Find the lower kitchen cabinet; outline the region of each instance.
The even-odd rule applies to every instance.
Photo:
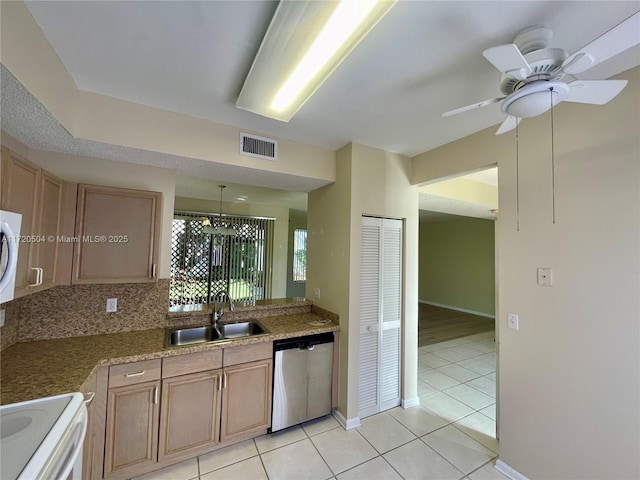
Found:
[[[239,438],[261,433],[271,425],[271,387],[272,361],[269,359],[225,368],[223,379],[221,441],[226,442]]]
[[[106,411],[103,477],[109,479],[122,479],[134,477],[267,432],[271,422],[272,342],[261,343],[200,352],[113,366],[109,367]]]
[[[113,366],[109,368],[104,460],[104,478],[142,473],[157,463],[158,455],[158,433],[160,408],[159,404],[161,361],[157,359]]]
[[[151,465],[157,462],[159,407],[158,403],[159,381],[154,381],[109,389],[105,449],[105,477],[131,467],[141,467],[145,465]]]
[[[222,369],[179,376],[162,380],[161,414],[159,448],[159,462],[167,459],[193,451],[215,446],[219,443],[220,406],[222,377]]]

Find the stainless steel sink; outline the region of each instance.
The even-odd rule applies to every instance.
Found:
[[[185,328],[177,329],[168,331],[166,342],[169,345],[186,345],[210,342],[221,339],[221,333],[212,325],[208,326]]]
[[[241,321],[229,323],[218,324],[218,328],[223,338],[234,338],[258,335],[263,334],[267,331],[255,320],[249,320],[247,321]]]
[[[195,327],[173,328],[166,329],[165,342],[165,347],[174,346],[182,346],[203,343],[213,342],[236,338],[268,334],[268,331],[260,324],[255,320],[251,319],[242,321]]]

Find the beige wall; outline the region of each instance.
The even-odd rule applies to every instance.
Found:
[[[414,402],[417,396],[417,267],[418,233],[418,189],[411,186],[411,162],[408,158],[358,144],[350,144],[337,152],[337,180],[335,184],[310,193],[308,217],[309,245],[307,296],[313,298],[314,288],[321,288],[321,298],[315,302],[341,316],[340,374],[339,411],[348,420],[356,419],[358,414],[359,335],[360,243],[362,214],[405,219],[403,330],[403,373],[402,400]]]
[[[552,224],[552,197],[549,158],[549,115],[531,120],[520,129],[520,232],[516,228],[515,202],[501,204],[498,231],[500,238],[499,267],[500,311],[519,313],[521,329],[517,332],[501,327],[501,415],[501,459],[530,478],[640,478],[640,284],[638,270],[640,263],[640,101],[639,68],[619,76],[633,80],[619,96],[606,106],[598,107],[563,103],[555,114],[556,198],[556,224]],[[500,158],[500,198],[514,198],[516,182],[513,156]],[[536,286],[537,267],[551,267],[554,271],[554,287]]]
[[[274,238],[272,280],[272,298],[284,298],[286,294],[287,259],[288,241],[289,208],[239,203],[223,202],[222,207],[223,212],[238,215],[274,218]],[[220,211],[220,201],[211,200],[176,197],[174,206],[175,210],[194,212],[209,212],[216,213]]]
[[[306,296],[320,306],[340,316],[339,354],[340,358],[339,383],[339,410],[347,419],[347,412],[349,369],[349,297],[350,293],[349,278],[350,237],[351,223],[350,207],[351,201],[351,155],[352,145],[348,144],[336,153],[336,182],[325,187],[309,192],[307,217],[308,241]],[[314,288],[320,288],[320,300],[314,297]]]
[[[513,135],[495,135],[496,126],[492,126],[478,134],[472,135],[419,155],[412,158],[412,184],[423,184],[428,183],[495,166],[499,158],[511,158],[515,151],[515,141]]]
[[[497,223],[499,302],[499,384],[500,460],[529,478],[576,478],[587,479],[640,478],[640,287],[639,271],[640,259],[640,68],[618,75],[631,81],[620,95],[604,107],[564,103],[554,110],[556,224],[552,223],[551,139],[549,114],[523,121],[520,130],[520,169],[518,185],[515,170],[515,148],[504,148],[513,142],[514,134],[494,136],[493,127],[415,159],[424,173],[433,159],[436,171],[443,171],[448,160],[463,170],[471,163],[499,163],[500,212]],[[536,284],[537,267],[553,268],[554,286],[545,288]],[[507,312],[519,314],[520,329],[516,331],[505,328]],[[516,185],[520,196],[519,231],[516,219]]]
[[[32,17],[22,2],[2,2],[1,33],[1,62],[30,92],[75,138],[79,138],[220,163],[328,181],[335,180],[335,152],[280,137],[278,162],[238,155],[240,129],[235,127],[79,90]]]
[[[445,220],[420,221],[419,250],[419,300],[491,316],[495,315],[495,253],[494,230],[495,222],[491,220],[457,216],[452,216]]]
[[[498,191],[497,187],[464,178],[452,178],[448,180],[436,182],[420,187],[420,192],[422,193],[460,200],[466,202],[487,205],[488,210],[498,208]]]

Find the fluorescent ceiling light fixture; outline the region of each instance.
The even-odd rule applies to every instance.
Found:
[[[302,106],[364,37],[391,8],[397,1],[353,0],[337,1],[281,1],[267,31],[236,103],[236,107],[278,120],[288,122]]]

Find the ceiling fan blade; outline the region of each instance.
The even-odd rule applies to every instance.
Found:
[[[640,44],[640,12],[638,12],[603,34],[569,57],[563,62],[562,69],[565,73],[572,74],[580,73],[636,45]]]
[[[522,119],[520,118],[508,115],[494,135],[499,135],[515,129]]]
[[[443,117],[447,117],[461,113],[493,104],[497,103],[507,97],[499,97],[497,98],[491,99],[476,103],[466,106],[450,111],[446,112],[441,115]]]
[[[515,44],[506,44],[493,47],[483,51],[483,56],[501,72],[510,77],[521,80],[526,78],[532,73],[532,69],[518,48]]]
[[[569,94],[565,101],[571,102],[593,104],[602,105],[607,103],[620,93],[628,83],[626,80],[578,80],[568,84],[570,89]]]

